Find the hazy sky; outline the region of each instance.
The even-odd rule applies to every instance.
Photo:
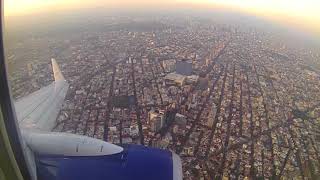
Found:
[[[320,33],[320,0],[4,0],[4,12],[5,16],[16,16],[35,13],[42,13],[47,11],[68,10],[72,9],[101,7],[110,8],[148,8],[150,9],[158,7],[164,8],[181,7],[194,7],[199,9],[203,8],[210,9],[231,9],[272,19],[278,21],[287,23],[298,26],[303,29],[310,30],[317,33]]]

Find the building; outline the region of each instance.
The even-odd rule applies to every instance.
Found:
[[[115,126],[111,126],[110,128],[109,126],[109,131],[114,133],[118,132],[117,129],[117,127]]]
[[[187,122],[186,116],[185,116],[181,114],[177,113],[175,116],[175,120],[176,124],[180,126],[180,127],[184,127],[185,129]]]
[[[167,85],[177,85],[181,86],[184,85],[186,77],[182,75],[174,73],[170,73],[166,75],[164,79],[165,79],[166,86]]]
[[[34,70],[32,64],[30,63],[27,64],[28,75],[31,76],[34,74]]]
[[[197,83],[199,79],[199,76],[195,75],[190,75],[192,76],[187,76],[186,81],[186,83],[190,84]]]
[[[154,118],[150,123],[150,125],[151,131],[156,132],[157,132],[163,127],[162,124],[162,117],[160,116],[158,116]]]
[[[136,64],[136,59],[134,59],[131,57],[130,56],[126,62],[128,64],[132,64],[130,63]]]
[[[149,59],[145,57],[146,58],[142,58],[142,64],[149,64]]]
[[[149,124],[150,124],[151,131],[156,132],[160,130],[161,128],[165,126],[165,119],[164,114],[159,112],[160,111],[152,110],[148,113]]]
[[[166,72],[171,72],[175,71],[176,66],[174,65],[176,65],[176,61],[174,59],[170,59],[168,60],[164,60],[162,61],[162,65]]]
[[[139,132],[138,126],[136,125],[132,126],[130,126],[130,136],[135,136],[133,137],[138,136]]]
[[[114,108],[113,111],[113,118],[118,119],[120,118],[122,113],[120,108]]]
[[[176,73],[182,75],[188,76],[192,75],[192,70],[193,72],[192,65],[192,61],[182,60],[180,61],[176,61]]]
[[[214,121],[217,110],[217,105],[216,107],[215,103],[213,103],[212,106],[210,114],[208,119],[207,120],[207,124],[210,128],[212,126]]]
[[[183,152],[184,155],[188,155],[193,156],[194,154],[194,148],[192,147],[184,147]]]
[[[133,141],[131,137],[125,137],[123,138],[122,139],[122,143],[125,144],[131,144]]]
[[[197,88],[201,90],[206,90],[208,88],[209,82],[208,78],[206,77],[202,77],[200,76]]]

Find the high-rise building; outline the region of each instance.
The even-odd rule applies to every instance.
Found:
[[[158,117],[153,118],[150,125],[152,131],[157,132],[163,127],[162,124],[163,124],[162,121],[162,117],[160,116],[156,116]]]
[[[207,121],[207,124],[210,128],[212,126],[214,121],[217,110],[217,105],[216,107],[215,103],[213,103],[212,106],[211,110],[210,115]]]
[[[156,111],[152,110],[148,113],[150,126],[152,131],[155,132],[159,131],[165,124],[165,121],[164,114],[159,112],[160,111]]]
[[[27,64],[28,74],[30,76],[32,76],[34,73],[33,67],[31,63],[29,63]]]

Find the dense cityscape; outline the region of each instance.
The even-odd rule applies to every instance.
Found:
[[[34,37],[6,50],[9,66],[15,66],[20,59],[28,59],[25,63],[10,73],[13,96],[18,99],[29,94],[53,81],[50,58],[56,59],[66,79],[70,85],[65,101],[57,119],[56,132],[68,132],[98,138],[114,144],[140,144],[153,147],[167,149],[178,154],[182,158],[184,179],[318,179],[320,174],[320,70],[313,64],[318,60],[320,55],[307,50],[293,50],[283,43],[275,42],[274,38],[253,28],[243,28],[213,23],[209,21],[189,20],[178,22],[167,19],[162,19],[155,22],[140,22],[134,25],[123,23],[119,29],[93,32],[88,31],[55,37]],[[30,45],[29,49],[19,54],[21,48]]]

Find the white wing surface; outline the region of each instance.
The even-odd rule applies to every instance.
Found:
[[[69,86],[67,82],[64,78],[55,59],[52,59],[52,65],[54,76],[55,81],[49,85],[27,96],[17,100],[15,103],[15,107],[18,121],[21,128],[28,130],[51,131],[56,124],[56,119],[60,110]]]

